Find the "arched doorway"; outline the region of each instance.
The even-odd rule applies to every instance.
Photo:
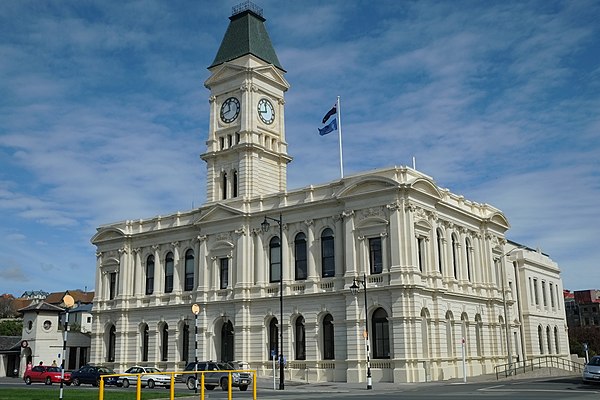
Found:
[[[228,321],[223,324],[221,331],[221,361],[225,361],[225,362],[234,360],[234,329],[232,324],[230,320],[226,320]]]

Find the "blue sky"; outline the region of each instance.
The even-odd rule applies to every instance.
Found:
[[[255,2],[263,8],[268,30],[291,87],[286,96],[286,133],[293,161],[288,168],[289,190],[340,178],[336,135],[320,136],[316,133],[323,115],[341,95],[345,175],[376,168],[416,163],[417,169],[433,177],[439,185],[471,200],[500,208],[512,223],[507,238],[542,250],[559,264],[566,289],[600,288],[600,29],[600,1],[348,1],[342,0],[289,2],[267,0]],[[205,201],[205,165],[198,155],[204,152],[208,126],[208,92],[203,85],[237,1],[85,1],[7,0],[0,2],[0,255],[0,293],[22,294],[26,290],[94,289],[96,249],[89,243],[98,225],[128,219],[148,218],[197,207]]]

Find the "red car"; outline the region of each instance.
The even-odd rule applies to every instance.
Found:
[[[35,366],[30,370],[25,372],[24,376],[24,380],[27,385],[29,385],[33,382],[43,382],[47,385],[51,385],[53,383],[61,383],[61,370],[59,367],[45,366]],[[71,376],[70,372],[64,371],[64,382],[67,386],[71,384]]]

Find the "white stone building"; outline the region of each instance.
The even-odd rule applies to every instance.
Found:
[[[207,164],[207,203],[196,209],[153,218],[132,220],[100,226],[91,241],[97,246],[97,271],[92,334],[91,361],[122,370],[133,364],[155,365],[166,370],[181,370],[195,355],[195,319],[190,306],[198,303],[198,359],[243,360],[262,375],[272,375],[272,350],[280,347],[279,330],[282,326],[286,378],[316,381],[365,381],[367,364],[363,326],[368,319],[370,361],[373,381],[414,382],[462,377],[463,337],[468,376],[493,372],[496,365],[552,354],[567,357],[569,353],[565,316],[560,300],[562,285],[559,268],[548,256],[507,241],[505,235],[510,226],[502,212],[490,205],[475,203],[438,186],[432,178],[408,167],[391,167],[291,191],[286,188],[286,168],[290,160],[285,137],[284,94],[289,87],[258,10],[242,10],[233,16],[204,85],[210,90],[210,122],[206,152],[201,156]],[[364,285],[358,281],[361,292],[357,297],[349,291],[355,279],[366,280],[367,302],[364,306]],[[260,228],[267,216],[272,225],[266,232]]]

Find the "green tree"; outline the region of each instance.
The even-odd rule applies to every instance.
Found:
[[[8,320],[0,322],[0,336],[21,336],[22,334],[23,325],[22,321]]]

